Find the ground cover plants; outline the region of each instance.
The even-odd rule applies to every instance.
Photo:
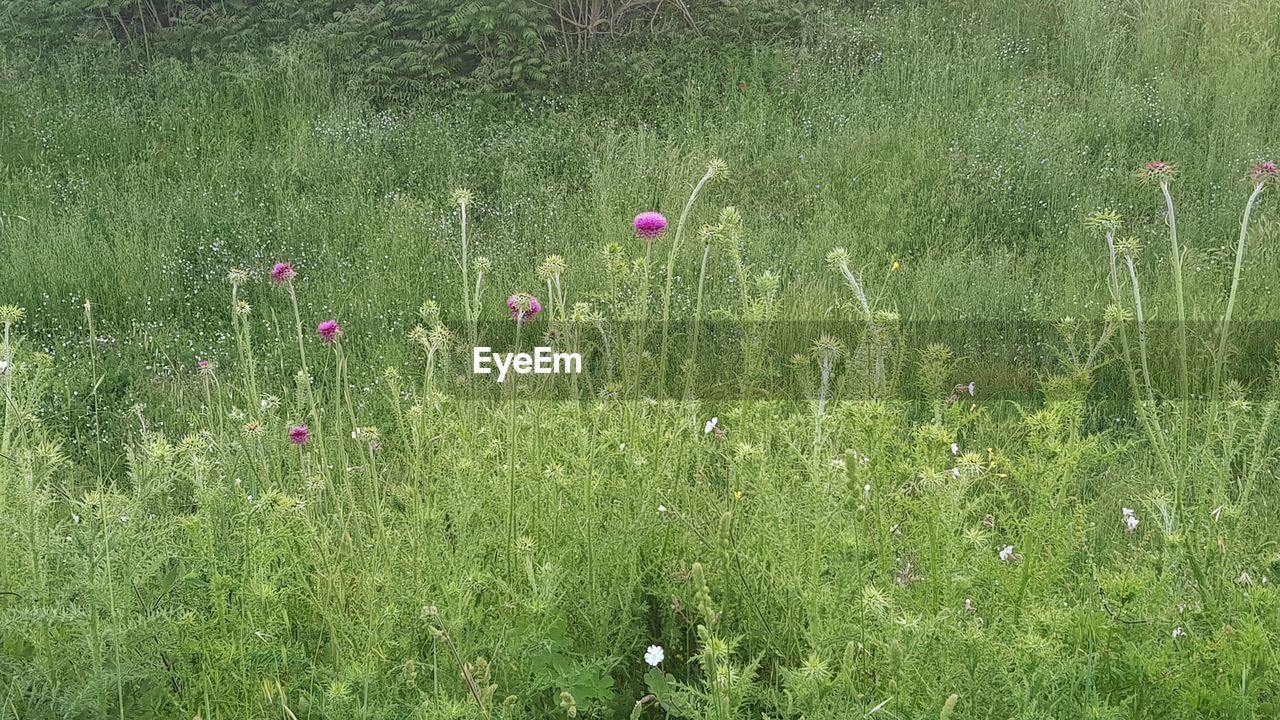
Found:
[[[801,49],[703,57],[680,86],[595,99],[563,94],[498,112],[467,104],[373,109],[346,94],[325,69],[283,54],[234,76],[165,61],[143,69],[73,64],[38,77],[4,76],[0,248],[0,718],[1265,718],[1279,714],[1276,506],[1280,355],[1273,308],[1277,198],[1275,11],[1257,5],[1067,3],[863,8],[830,31],[847,57]],[[583,356],[581,375],[472,375],[473,347],[513,353],[542,345]]]

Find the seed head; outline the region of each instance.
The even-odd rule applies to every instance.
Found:
[[[722,160],[718,158],[714,158],[709,162],[707,174],[710,179],[717,179],[726,178],[729,174],[729,169],[727,164]]]
[[[228,282],[234,285],[239,285],[248,282],[249,278],[249,273],[246,269],[233,268],[228,271],[227,278]]]
[[[473,261],[473,266],[476,272],[481,275],[488,274],[492,268],[492,262],[488,257],[482,256],[478,256]]]
[[[428,299],[422,303],[418,311],[419,316],[427,323],[434,323],[438,321],[440,316],[440,306],[434,301]]]

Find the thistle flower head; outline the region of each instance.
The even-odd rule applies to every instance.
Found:
[[[429,348],[430,344],[430,332],[420,324],[411,329],[408,336],[410,341],[425,348]]]
[[[25,310],[15,305],[0,305],[0,324],[10,325],[15,324],[24,319],[25,315]]]
[[[560,275],[568,268],[563,257],[559,255],[550,255],[540,264],[536,270],[539,278],[545,281]]]
[[[289,262],[278,262],[273,267],[270,273],[272,282],[279,284],[285,284],[290,282],[296,277],[297,273]]]
[[[488,274],[492,268],[492,262],[487,256],[478,256],[472,261],[473,267],[478,274],[483,275]]]
[[[838,340],[829,336],[825,335],[814,341],[812,348],[813,357],[820,362],[830,362],[843,358],[846,352],[844,345]]]
[[[842,247],[837,247],[828,252],[826,259],[828,266],[838,270],[842,268],[847,267],[850,261],[850,256],[848,250]]]
[[[289,442],[295,445],[304,445],[308,443],[310,438],[309,433],[309,428],[305,425],[298,425],[291,428],[288,435]]]
[[[249,273],[247,270],[238,268],[233,268],[228,271],[227,278],[228,282],[234,285],[239,285],[248,282],[249,278]]]
[[[453,337],[451,332],[448,328],[441,324],[436,324],[427,334],[427,340],[428,344],[438,349],[446,348],[451,344]]]
[[[246,301],[240,299],[237,303],[235,310],[238,315],[243,316],[249,316],[251,313],[251,305]]]
[[[1105,322],[1109,324],[1121,324],[1130,322],[1133,318],[1132,312],[1121,306],[1113,304],[1109,306],[1104,310],[1103,317]]]
[[[507,305],[510,311],[512,318],[522,321],[531,319],[541,311],[541,307],[540,303],[536,297],[528,293],[519,292],[512,295],[507,299]]]
[[[334,319],[329,319],[318,324],[316,330],[323,342],[330,343],[336,342],[343,333],[342,329],[338,322]]]
[[[1157,185],[1167,183],[1173,180],[1178,172],[1177,166],[1172,163],[1161,161],[1152,161],[1143,166],[1138,173],[1138,177],[1141,182],[1146,185]]]
[[[1280,183],[1280,170],[1275,162],[1265,161],[1254,165],[1251,169],[1250,176],[1253,182],[1258,183],[1275,184]]]
[[[1115,239],[1115,248],[1117,253],[1127,258],[1132,258],[1137,256],[1140,252],[1141,246],[1139,239],[1133,236],[1126,237]]]
[[[650,211],[638,214],[633,221],[633,226],[638,237],[644,240],[651,241],[659,239],[663,234],[668,225],[668,221],[661,213]]]
[[[1091,228],[1099,229],[1107,233],[1114,233],[1122,226],[1122,217],[1117,213],[1110,210],[1104,210],[1089,214],[1086,218],[1086,225]]]
[[[754,280],[757,290],[763,295],[770,296],[777,291],[780,285],[780,279],[778,275],[772,271],[764,271],[757,276]]]
[[[201,375],[208,376],[212,376],[215,372],[217,368],[217,364],[215,361],[206,359],[201,359],[197,361],[197,368]]]
[[[729,172],[728,165],[721,159],[717,158],[713,158],[708,165],[707,175],[709,179],[715,179],[728,177]]]
[[[438,321],[440,317],[440,306],[433,300],[428,299],[423,302],[418,311],[419,316],[427,323],[434,323]]]
[[[460,188],[454,190],[451,194],[450,199],[451,203],[461,208],[464,208],[473,202],[474,196],[471,190],[464,188]]]

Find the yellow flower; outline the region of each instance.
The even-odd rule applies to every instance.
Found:
[[[741,500],[743,496],[743,492],[739,490],[734,492],[734,497],[735,495],[735,500]]]
[[[896,271],[901,267],[901,263],[895,259],[891,265],[891,271]]]

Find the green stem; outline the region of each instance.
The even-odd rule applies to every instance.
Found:
[[[1231,286],[1222,325],[1217,356],[1215,363],[1214,379],[1212,393],[1214,402],[1211,404],[1216,405],[1221,386],[1228,348],[1229,330],[1241,275],[1249,221],[1255,202],[1265,187],[1264,183],[1258,182],[1248,201],[1243,215],[1236,253]]]
[[[1161,181],[1160,187],[1166,206],[1170,237],[1172,269],[1178,313],[1179,367],[1179,385],[1183,419],[1181,434],[1181,441],[1184,451],[1186,444],[1186,419],[1189,414],[1189,398],[1188,344],[1186,322],[1185,295],[1183,285],[1182,256],[1177,236],[1176,219],[1173,202],[1167,181]]]
[[[667,263],[663,302],[661,346],[659,358],[659,385],[664,385],[669,342],[670,297],[672,293],[674,270],[677,255],[683,235],[688,215],[697,197],[705,186],[716,174],[717,170],[714,166],[709,168],[702,178],[695,187],[683,209],[679,220]]]
[[[684,395],[684,399],[688,400],[691,396],[694,378],[696,373],[701,321],[701,313],[704,294],[705,281],[711,247],[709,243],[704,245],[704,251],[701,263],[694,315],[691,351]]]

